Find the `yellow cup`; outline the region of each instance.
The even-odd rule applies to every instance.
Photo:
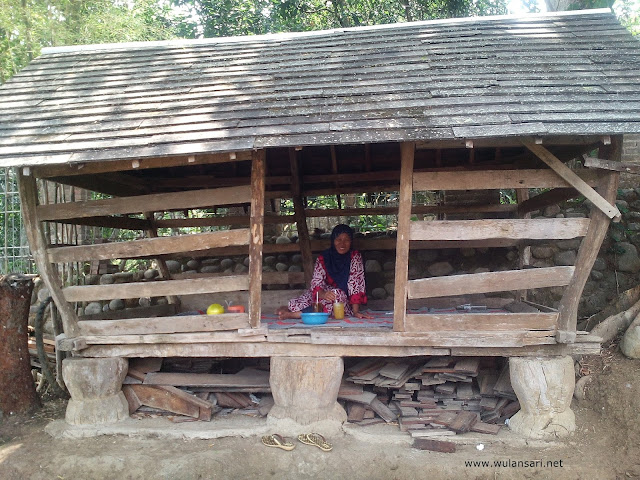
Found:
[[[333,305],[333,314],[334,318],[339,320],[344,319],[344,303],[340,302],[335,302]]]

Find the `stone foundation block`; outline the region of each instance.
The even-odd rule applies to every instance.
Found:
[[[128,405],[121,388],[128,369],[128,360],[120,358],[88,358],[74,357],[63,360],[62,372],[65,383],[71,395],[71,399],[68,404],[65,417],[68,424],[76,425],[109,424],[128,418]]]
[[[509,363],[511,382],[522,409],[509,420],[509,428],[515,432],[529,438],[541,439],[566,436],[575,431],[575,416],[570,407],[571,401],[575,387],[575,377],[573,361],[569,356],[563,357],[539,358],[518,357],[510,358]]]
[[[277,424],[288,430],[299,429],[298,433],[302,433],[312,426],[322,434],[333,434],[341,428],[347,417],[343,407],[336,401],[344,370],[343,360],[339,357],[272,357],[270,371],[270,382],[274,404],[268,416],[268,423],[272,425]],[[308,428],[300,430],[301,426]]]

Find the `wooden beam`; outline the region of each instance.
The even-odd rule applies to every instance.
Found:
[[[58,223],[76,225],[101,227],[134,230],[146,230],[149,228],[149,224],[147,220],[125,216],[96,216],[98,217],[76,218],[64,219],[55,221]]]
[[[37,208],[37,213],[39,221],[91,217],[120,214],[141,213],[151,211],[163,211],[210,207],[218,205],[224,205],[250,203],[250,186],[233,187],[177,192],[105,199],[59,204],[42,205]]]
[[[294,217],[296,222],[298,233],[298,241],[302,258],[304,275],[306,285],[310,285],[313,273],[314,266],[310,242],[310,237],[306,220],[304,205],[302,197],[302,187],[300,177],[298,153],[294,148],[289,148],[289,159],[292,183],[291,185],[294,210]]]
[[[542,209],[550,205],[554,205],[581,195],[578,191],[572,188],[556,188],[542,193],[541,193],[518,204],[517,211],[518,215],[524,215],[533,211]]]
[[[239,343],[204,343],[195,344],[177,344],[173,343],[157,344],[101,345],[90,346],[82,351],[82,355],[88,357],[211,357],[268,357],[275,356],[298,357],[334,356],[357,357],[401,357],[443,355],[448,355],[454,352],[456,356],[551,356],[581,354],[598,354],[601,345],[593,343],[577,343],[570,345],[555,344],[537,345],[526,345],[519,347],[484,347],[474,346],[445,348],[432,346],[384,345],[337,345],[302,343],[275,342]]]
[[[36,263],[39,272],[52,297],[54,302],[60,313],[65,334],[70,337],[76,336],[78,331],[78,319],[75,311],[66,301],[61,288],[62,282],[56,267],[50,263],[47,257],[46,243],[40,223],[36,217],[36,213],[38,193],[36,181],[34,176],[25,176],[20,168],[17,175],[21,206],[21,214],[32,254]]]
[[[159,255],[156,259],[156,261],[160,275],[160,278],[167,279],[171,279],[171,274],[166,264],[165,258],[163,255]],[[154,224],[154,217],[153,212],[148,212],[144,214],[146,219],[149,223],[149,227],[145,231],[149,238],[158,238],[157,229]],[[179,305],[180,302],[177,296],[168,296],[167,299],[168,303],[173,304]]]
[[[589,218],[538,218],[536,219],[506,219],[472,220],[416,221],[410,223],[410,239],[427,241],[434,240],[474,240],[507,239],[519,240],[530,239],[540,240],[551,239],[570,239],[583,236],[587,233]]]
[[[120,160],[81,162],[69,164],[63,164],[40,166],[33,167],[34,175],[39,178],[48,178],[61,176],[84,175],[93,175],[103,173],[171,167],[225,163],[233,161],[245,161],[251,159],[251,151],[240,151],[233,153],[221,153],[177,156],[139,159],[136,164],[131,160]]]
[[[186,315],[152,318],[139,318],[116,320],[88,320],[79,322],[79,335],[136,335],[176,333],[221,331],[230,330],[236,330],[242,328],[249,328],[249,316],[245,314],[220,314],[218,315]]]
[[[518,270],[455,275],[412,280],[408,282],[408,299],[429,298],[462,295],[466,294],[524,290],[567,285],[571,280],[575,267],[571,266],[559,266],[557,267],[537,268]]]
[[[256,328],[260,326],[261,312],[262,279],[263,257],[265,197],[266,151],[260,150],[253,153],[252,158],[251,183],[250,241],[249,246],[249,301],[248,307],[251,327]]]
[[[496,189],[543,188],[551,188],[568,187],[572,184],[560,177],[551,170],[543,169],[528,169],[524,170],[480,170],[415,172],[413,186],[414,190],[473,190]],[[593,172],[584,169],[574,173],[590,184],[595,184],[597,177]]]
[[[199,251],[219,247],[247,245],[249,241],[249,229],[238,229],[177,236],[150,238],[120,242],[50,248],[47,252],[49,261],[55,263],[105,259],[140,258],[169,254]]]
[[[576,270],[574,277],[566,289],[558,307],[560,314],[558,329],[558,342],[563,343],[572,343],[575,339],[578,306],[583,290],[608,229],[609,223],[609,217],[597,208],[592,208],[590,215],[591,221],[589,229],[579,248],[575,264]],[[610,172],[602,177],[600,186],[598,188],[601,195],[609,202],[615,202],[619,178],[619,172]],[[622,139],[619,135],[612,138],[611,146],[601,149],[601,154],[605,153],[612,161],[620,160],[622,153]]]
[[[249,282],[248,275],[236,275],[217,278],[209,278],[144,282],[104,285],[69,286],[63,289],[64,298],[69,302],[80,301],[95,301],[99,300],[165,296],[172,295],[191,295],[207,293],[227,292],[245,290],[249,290]]]
[[[407,299],[408,268],[411,213],[413,187],[413,175],[415,151],[415,142],[404,142],[400,144],[401,170],[399,197],[398,226],[397,234],[394,297],[394,331],[401,332],[405,330],[405,322]]]
[[[538,145],[531,141],[523,141],[523,144],[551,168],[561,177],[580,192],[608,217],[616,221],[620,221],[621,215],[616,206],[607,201],[562,162],[544,147],[542,145]]]
[[[432,332],[445,331],[472,332],[477,330],[484,331],[503,331],[507,336],[509,331],[518,330],[555,330],[557,326],[558,312],[553,313],[473,313],[427,314],[408,314],[406,321],[406,332]]]
[[[584,157],[584,165],[587,167],[622,172],[632,174],[640,174],[640,164],[634,163],[611,161],[613,160],[606,160],[598,158],[589,157],[585,155]]]

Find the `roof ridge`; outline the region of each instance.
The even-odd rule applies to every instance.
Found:
[[[195,39],[177,39],[161,41],[151,41],[63,46],[55,47],[46,47],[41,50],[42,55],[65,53],[99,51],[120,49],[124,50],[136,48],[140,49],[164,47],[173,47],[222,44],[233,43],[283,41],[314,36],[333,35],[350,32],[398,29],[434,25],[473,23],[483,23],[504,20],[524,20],[529,21],[540,19],[563,17],[592,16],[606,14],[614,15],[610,8],[601,8],[572,11],[550,12],[486,16],[464,17],[375,25],[300,32],[285,32],[260,35],[252,35]]]

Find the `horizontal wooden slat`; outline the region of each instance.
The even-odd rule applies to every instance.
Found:
[[[66,301],[71,302],[148,297],[179,295],[187,295],[248,290],[249,282],[248,276],[243,275],[227,276],[223,278],[212,278],[143,282],[107,285],[72,286],[64,288],[63,291]]]
[[[567,285],[572,277],[576,267],[570,266],[557,266],[559,267],[535,268],[530,269],[457,275],[419,279],[409,281],[408,290],[408,298],[431,298],[456,295],[531,289]]]
[[[221,331],[228,330],[236,330],[242,328],[249,328],[249,319],[246,313],[238,314],[200,315],[184,315],[154,318],[139,318],[119,320],[88,320],[79,322],[79,330],[81,335],[111,335],[154,334]]]
[[[503,331],[507,336],[509,331],[526,329],[555,331],[557,324],[558,312],[553,313],[465,313],[437,314],[407,314],[405,322],[405,333],[418,332],[457,331],[465,332],[484,331]]]
[[[87,345],[100,344],[152,344],[175,343],[232,343],[266,342],[266,336],[263,332],[252,336],[240,335],[236,332],[226,331],[221,332],[205,332],[181,333],[126,335],[93,335],[80,337]]]
[[[468,190],[491,189],[538,188],[561,188],[572,187],[569,183],[561,178],[553,171],[549,169],[531,169],[527,170],[492,170],[474,171],[416,172],[413,176],[413,190]],[[591,185],[595,185],[597,175],[591,171],[584,169],[575,172]]]
[[[191,191],[155,194],[67,203],[41,205],[36,208],[38,219],[42,221],[126,214],[207,207],[219,205],[250,203],[250,186],[237,186],[214,189],[195,190]]]
[[[236,229],[230,230],[178,236],[149,238],[122,242],[52,248],[47,251],[50,262],[55,263],[105,259],[130,258],[138,258],[168,254],[191,252],[221,247],[249,245],[249,229]]]
[[[506,219],[472,220],[430,221],[421,221],[411,222],[410,239],[427,241],[444,240],[448,241],[500,239],[525,240],[570,239],[586,235],[589,224],[589,218],[538,218],[534,219]]]

